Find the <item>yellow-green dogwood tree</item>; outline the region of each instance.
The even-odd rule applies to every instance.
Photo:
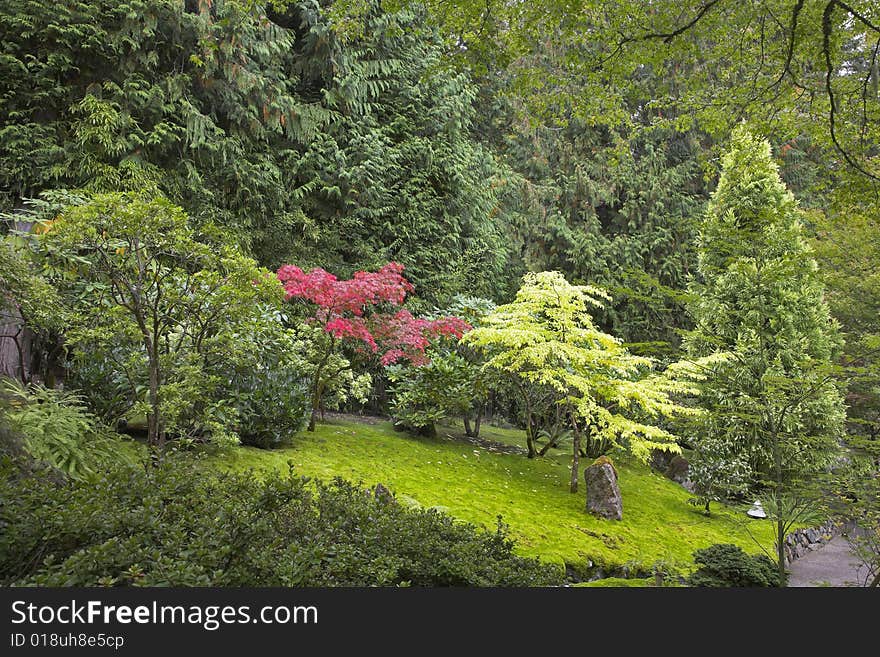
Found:
[[[534,410],[527,390],[536,386],[552,392],[569,419],[574,433],[572,454],[571,491],[577,492],[579,457],[584,441],[606,440],[608,445],[626,450],[645,462],[654,449],[680,453],[675,436],[663,427],[650,423],[651,419],[698,412],[673,401],[674,394],[696,394],[696,388],[687,380],[700,377],[700,366],[695,363],[678,363],[661,373],[654,372],[654,360],[630,353],[618,339],[600,330],[589,312],[611,299],[607,293],[596,287],[570,284],[560,272],[527,273],[514,301],[498,307],[484,319],[483,325],[465,334],[462,342],[483,350],[487,356],[486,367],[508,376],[520,394],[526,412],[526,435],[529,458],[536,456],[532,418]]]

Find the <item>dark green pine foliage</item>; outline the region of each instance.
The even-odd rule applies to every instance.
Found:
[[[637,135],[622,135],[572,119],[561,130],[524,128],[506,140],[505,150],[508,158],[522,177],[521,211],[514,229],[522,267],[532,270],[559,270],[571,281],[602,286],[610,292],[614,301],[596,317],[604,329],[623,338],[636,353],[669,357],[679,345],[679,330],[688,325],[684,304],[684,290],[695,263],[693,244],[696,222],[708,196],[701,170],[699,133],[647,130]]]
[[[319,13],[303,13],[309,31],[302,43],[302,60],[312,63],[310,95],[323,94],[322,105],[337,116],[320,136],[312,141],[292,170],[293,187],[303,210],[301,226],[297,226],[297,261],[307,265],[320,265],[345,276],[358,268],[373,269],[392,259],[403,263],[418,295],[440,302],[459,291],[498,299],[517,278],[505,269],[509,249],[505,235],[506,211],[497,189],[503,185],[502,172],[490,152],[476,144],[469,131],[474,114],[475,90],[465,76],[441,67],[441,43],[436,33],[425,27],[424,16],[414,10],[386,15],[375,9],[366,16],[366,36],[344,46],[331,42],[332,57],[323,56],[325,28]]]
[[[49,189],[86,187],[95,190],[159,190],[184,208],[196,221],[210,219],[233,230],[240,243],[270,268],[286,261],[326,267],[343,276],[394,258],[406,265],[419,294],[432,303],[461,290],[494,297],[506,291],[505,262],[504,221],[507,213],[495,189],[500,169],[469,134],[474,94],[465,77],[439,68],[440,42],[417,12],[383,13],[374,5],[356,41],[342,42],[333,34],[318,2],[281,3],[274,10],[245,0],[106,0],[47,3],[34,0],[8,0],[0,17],[0,186],[6,208]]]

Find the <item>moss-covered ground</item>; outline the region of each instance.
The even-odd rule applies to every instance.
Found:
[[[302,432],[293,437],[291,446],[268,451],[245,447],[227,449],[209,459],[217,468],[246,469],[286,468],[290,461],[296,473],[328,480],[336,476],[362,482],[365,487],[381,483],[391,489],[403,503],[440,508],[457,518],[494,530],[500,515],[523,553],[580,570],[592,563],[608,569],[627,566],[632,570],[646,572],[658,561],[672,563],[687,571],[692,565],[693,550],[720,542],[740,544],[747,552],[759,553],[758,540],[766,547],[772,546],[772,528],[768,522],[748,519],[743,508],[715,506],[710,517],[689,503],[689,492],[642,464],[616,455],[615,459],[624,505],[623,521],[602,520],[586,513],[583,480],[578,494],[569,493],[569,455],[557,451],[535,460],[463,441],[460,427],[439,427],[437,438],[414,437],[394,430],[389,423],[364,423],[338,419],[319,424],[314,433]],[[523,434],[516,430],[484,427],[482,438],[508,444],[522,444]]]

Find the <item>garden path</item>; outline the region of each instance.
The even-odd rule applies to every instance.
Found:
[[[788,587],[815,587],[819,586],[850,587],[865,586],[868,571],[866,567],[853,552],[847,538],[841,535],[837,535],[821,548],[810,552],[795,560],[789,565],[790,575]]]

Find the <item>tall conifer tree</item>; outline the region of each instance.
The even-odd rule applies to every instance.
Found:
[[[843,400],[831,377],[832,358],[842,344],[825,300],[817,266],[803,233],[798,205],[780,178],[769,144],[740,128],[733,134],[731,150],[724,156],[722,174],[701,226],[698,241],[698,280],[691,285],[692,299],[690,309],[696,326],[684,342],[691,357],[718,351],[731,352],[732,358],[715,366],[700,403],[708,410],[695,433],[691,475],[704,503],[764,486],[777,492],[808,480],[827,465],[844,423]]]

